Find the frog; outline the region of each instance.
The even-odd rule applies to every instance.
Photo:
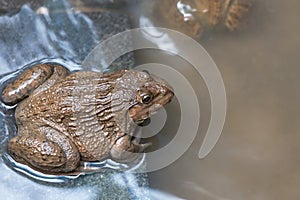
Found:
[[[134,135],[137,126],[148,120],[151,116],[170,102],[174,95],[172,87],[164,80],[146,71],[130,69],[123,69],[115,72],[103,73],[92,71],[81,71],[71,72],[61,64],[48,62],[36,64],[26,69],[5,87],[1,94],[1,101],[8,105],[15,105],[15,120],[17,128],[17,134],[10,139],[7,146],[7,153],[17,162],[26,165],[35,170],[48,174],[66,174],[82,169],[81,163],[88,162],[96,162],[108,159],[122,163],[132,162],[135,157],[143,152],[152,143],[141,143],[139,138]]]

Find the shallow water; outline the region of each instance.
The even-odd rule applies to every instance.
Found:
[[[252,199],[264,200],[283,199],[299,199],[299,164],[298,153],[300,149],[299,136],[300,127],[298,122],[299,116],[299,55],[300,41],[298,36],[300,31],[298,24],[300,2],[291,0],[286,1],[266,0],[264,1],[255,1],[249,17],[239,31],[234,32],[220,31],[214,31],[202,38],[200,42],[212,57],[220,70],[225,84],[228,102],[226,122],[221,137],[212,152],[205,158],[200,160],[197,156],[207,127],[205,124],[210,111],[204,109],[208,105],[202,102],[201,113],[203,121],[197,136],[193,144],[185,154],[173,164],[162,170],[150,173],[150,187],[161,189],[185,199]]]
[[[200,103],[201,117],[200,128],[196,137],[192,144],[183,156],[170,165],[160,170],[148,173],[149,186],[146,190],[149,198],[156,199],[168,198],[199,199],[260,199],[264,200],[283,199],[299,199],[299,161],[297,153],[300,149],[299,140],[299,106],[298,81],[300,72],[298,55],[300,44],[299,38],[298,13],[300,2],[292,0],[283,1],[273,0],[254,1],[251,13],[239,30],[231,32],[222,29],[208,32],[199,41],[208,52],[216,63],[222,75],[226,89],[227,99],[227,114],[224,128],[221,137],[211,153],[203,159],[198,158],[199,149],[203,141],[211,115],[209,94],[204,82],[200,76],[195,75],[189,64],[173,55],[165,54],[152,50],[137,51],[135,55],[137,64],[152,62],[162,63],[179,68],[188,79],[195,90]],[[110,9],[128,11],[132,14],[132,25],[136,27],[142,26],[161,25],[168,27],[168,23],[159,18],[150,8],[151,4],[157,1],[132,1],[128,8],[108,6]],[[5,60],[1,59],[1,71],[6,72],[11,65],[15,69],[37,58],[45,52],[51,53],[46,56],[56,56],[55,51],[44,51],[38,50],[32,54],[17,55],[16,58],[23,58],[27,61],[17,62],[12,58],[15,52],[22,52],[27,50],[26,45],[18,51],[11,46],[9,50],[3,49],[1,44],[1,54]],[[158,149],[169,143],[174,136],[178,125],[178,111],[171,111],[177,107],[175,102],[168,108],[168,112],[177,114],[168,117],[168,121],[161,134],[152,139],[155,145],[152,150]],[[70,198],[91,199],[97,199],[102,187],[110,187],[104,185],[98,186],[91,184],[86,187],[84,184],[71,192]],[[72,62],[77,66],[84,55],[78,56],[76,48],[72,47],[73,51],[63,51]],[[7,196],[17,193],[15,187],[12,191],[9,187],[15,183],[2,184],[1,192]],[[85,5],[78,1],[70,1],[77,8],[98,10],[96,6]],[[2,176],[4,183],[8,180],[19,179],[14,176]],[[92,43],[97,41],[97,37],[90,31],[87,38],[93,38]],[[69,189],[61,189],[62,195],[68,195]],[[27,179],[22,179],[20,188],[27,184]],[[34,184],[33,188],[38,188],[37,192],[41,192],[40,187]],[[27,41],[34,41],[31,36]],[[119,185],[129,183],[125,181]],[[72,197],[73,192],[78,195]],[[11,52],[5,55],[5,51]]]

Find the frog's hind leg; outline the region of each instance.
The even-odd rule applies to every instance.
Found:
[[[8,105],[14,105],[34,92],[34,93],[38,93],[48,88],[56,82],[68,74],[68,70],[64,67],[60,65],[56,64],[48,63],[44,63],[46,64],[41,64],[35,65],[25,70],[12,82],[5,87],[1,94],[1,98],[4,103]]]
[[[16,161],[30,166],[37,170],[42,171],[49,173],[62,173],[72,171],[78,166],[80,158],[79,154],[75,145],[65,136],[54,130],[47,130],[47,135],[42,135],[30,134],[24,134],[13,138],[9,141],[8,148],[8,152]]]

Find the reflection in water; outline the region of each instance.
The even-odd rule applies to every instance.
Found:
[[[197,9],[193,8],[191,5],[183,3],[184,2],[178,1],[177,6],[178,10],[183,16],[184,21],[194,20],[195,19],[193,15],[194,14],[192,13],[197,11]]]
[[[159,15],[159,22],[165,20],[164,27],[167,25],[170,29],[171,28],[182,31],[191,36],[198,39],[202,36],[202,34],[214,29],[226,28],[231,31],[238,29],[241,25],[245,23],[245,19],[248,12],[251,6],[251,0],[170,0],[158,1],[158,0],[154,2],[155,17]]]

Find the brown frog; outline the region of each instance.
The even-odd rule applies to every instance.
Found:
[[[64,173],[78,170],[81,161],[99,161],[109,158],[121,162],[130,162],[134,153],[142,152],[149,144],[140,144],[139,139],[134,137],[133,133],[136,125],[141,123],[163,106],[170,102],[174,94],[172,90],[165,81],[143,71],[131,70],[123,70],[112,73],[101,73],[89,71],[83,71],[71,73],[63,66],[53,63],[47,63],[34,66],[26,70],[3,90],[1,98],[4,103],[12,105],[18,103],[15,112],[15,118],[19,133],[8,142],[8,153],[18,162],[28,165],[36,170],[48,173]]]

